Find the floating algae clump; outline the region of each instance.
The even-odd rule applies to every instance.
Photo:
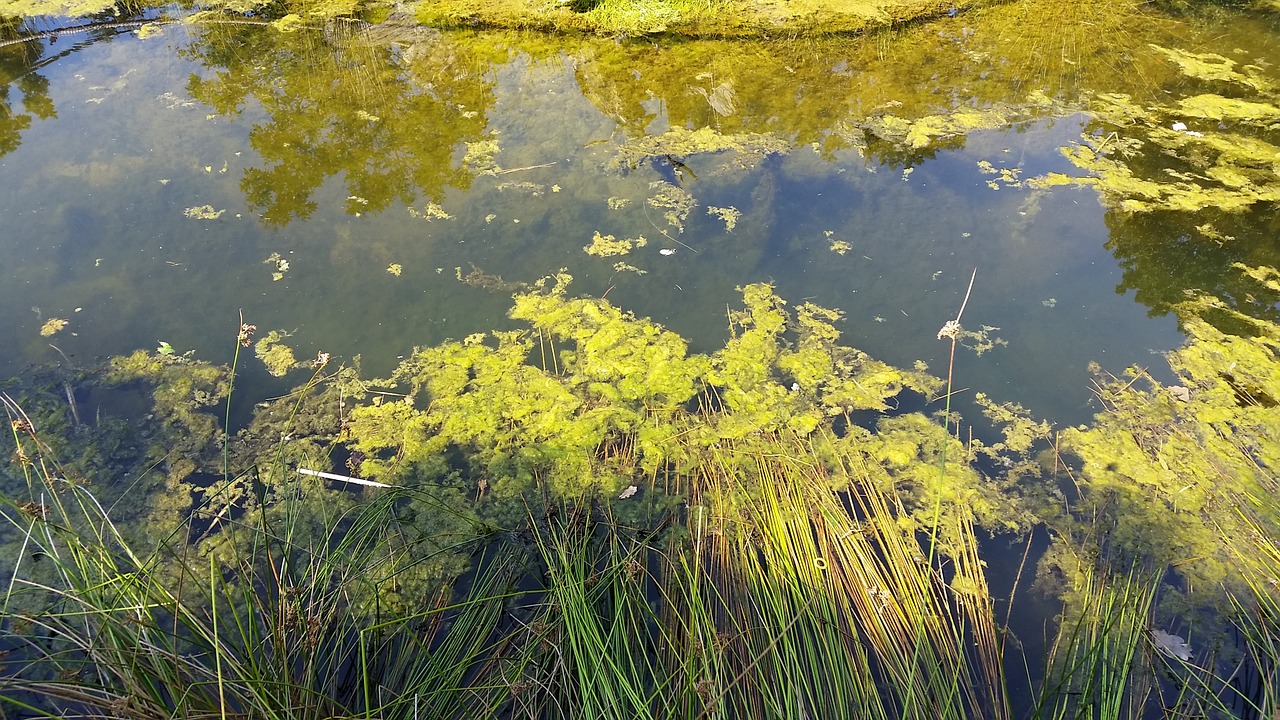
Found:
[[[103,376],[103,382],[109,385],[120,385],[142,382],[152,387],[153,412],[182,439],[174,449],[179,455],[186,448],[203,448],[219,434],[214,418],[200,411],[224,399],[229,390],[229,374],[226,368],[189,360],[179,356],[149,353],[140,349],[130,355],[113,358]]]
[[[1262,126],[1270,128],[1274,122],[1280,120],[1280,108],[1270,103],[1256,102],[1238,98],[1230,98],[1215,94],[1201,94],[1180,100],[1177,105],[1178,111],[1186,117],[1229,121]]]
[[[529,323],[531,330],[489,333],[414,351],[390,379],[407,390],[403,399],[382,401],[353,410],[346,439],[363,460],[359,472],[387,483],[440,471],[445,458],[463,462],[493,500],[516,499],[536,483],[562,498],[593,494],[616,496],[631,485],[682,482],[762,452],[787,454],[784,444],[827,435],[857,437],[846,444],[826,444],[835,464],[866,462],[863,429],[834,431],[836,417],[847,429],[852,411],[886,411],[903,390],[936,393],[941,382],[921,371],[894,368],[838,343],[837,312],[805,303],[790,314],[768,284],[743,287],[744,309],[730,313],[734,337],[713,355],[689,354],[684,339],[647,319],[635,317],[599,299],[568,297],[569,276],[562,274],[516,296],[510,317]],[[893,468],[910,484],[925,476],[933,455],[919,450],[906,453]],[[917,431],[945,441],[944,429],[921,415],[917,424],[898,429],[901,437]],[[978,485],[976,473],[946,478],[957,499]]]
[[[697,205],[697,201],[689,192],[678,186],[664,181],[655,181],[650,183],[650,188],[656,190],[655,194],[647,199],[647,204],[652,207],[665,210],[664,217],[669,223],[680,231],[684,232],[684,222],[692,211]]]
[[[1260,68],[1254,65],[1243,66],[1244,73],[1236,71],[1236,61],[1215,53],[1196,53],[1174,48],[1169,48],[1151,44],[1151,48],[1177,65],[1183,75],[1201,80],[1238,83],[1260,91],[1265,91],[1271,89],[1271,83],[1261,76]]]
[[[263,362],[269,374],[275,377],[282,377],[289,371],[302,365],[297,359],[289,346],[282,342],[289,334],[278,330],[272,330],[256,342],[254,348],[256,357]]]
[[[65,328],[68,324],[67,320],[59,318],[51,318],[42,325],[39,331],[41,336],[46,337],[52,336]]]
[[[709,206],[707,209],[707,215],[721,219],[725,224],[726,232],[733,232],[742,214],[736,207],[731,206],[725,207]]]
[[[1236,95],[1242,88],[1254,91],[1255,97],[1203,93],[1170,101],[1162,105],[1143,107],[1124,94],[1099,94],[1092,100],[1090,112],[1096,117],[1079,144],[1062,149],[1067,158],[1078,167],[1091,173],[1092,177],[1070,180],[1057,176],[1032,179],[1030,185],[1043,187],[1072,182],[1096,187],[1105,203],[1131,213],[1165,210],[1191,213],[1210,208],[1237,213],[1254,205],[1280,201],[1280,150],[1268,137],[1280,124],[1280,109],[1265,91],[1270,86],[1255,74],[1258,69],[1246,66],[1247,75],[1237,72],[1228,58],[1155,48],[1178,64],[1185,74],[1203,81],[1230,85]]]
[[[874,116],[865,121],[865,127],[878,138],[897,144],[916,149],[928,147],[938,140],[965,135],[975,130],[996,128],[1007,125],[1011,119],[1010,115],[998,109],[987,109],[983,110],[962,108],[952,113],[927,116],[912,120],[888,114]]]
[[[924,116],[914,119],[902,117],[886,112],[871,115],[860,123],[861,127],[877,138],[903,148],[924,149],[950,139],[964,136],[974,131],[1000,128],[1029,119],[1048,111],[1061,110],[1054,102],[1041,94],[1032,94],[1023,103],[1017,104],[996,103],[984,108],[960,107],[950,112]],[[897,107],[896,103],[890,103],[889,107]]]
[[[618,169],[625,166],[632,167],[645,160],[670,157],[686,157],[690,155],[733,152],[734,163],[741,169],[747,169],[755,166],[767,156],[787,152],[791,147],[784,138],[768,133],[722,133],[710,127],[703,127],[693,130],[682,127],[675,127],[660,135],[647,135],[631,140],[617,148],[617,156],[607,163],[608,169]]]
[[[632,239],[626,239],[618,240],[614,235],[603,235],[596,230],[591,245],[584,246],[583,250],[588,254],[600,257],[606,257],[626,255],[634,248],[643,247],[647,244],[647,240],[642,236]]]
[[[1095,177],[1066,181],[1096,187],[1105,202],[1131,212],[1143,212],[1161,209],[1191,212],[1213,207],[1226,212],[1238,212],[1259,203],[1280,201],[1280,148],[1259,138],[1218,130],[1188,132],[1161,127],[1153,127],[1145,132],[1146,140],[1130,144],[1131,152],[1120,151],[1111,135],[1086,134],[1081,144],[1062,150],[1065,156],[1076,166],[1094,173]],[[1062,184],[1062,179],[1037,178],[1032,184],[1043,186]]]
[[[1237,588],[1237,584],[1269,576],[1261,543],[1280,535],[1280,511],[1272,501],[1280,468],[1280,326],[1225,309],[1215,299],[1201,298],[1177,307],[1190,341],[1168,359],[1181,384],[1164,387],[1142,371],[1131,370],[1127,379],[1102,375],[1097,384],[1104,409],[1089,428],[1067,430],[1061,437],[1062,446],[1082,461],[1084,467],[1076,479],[1083,496],[1075,509],[1080,526],[1068,532],[1079,535],[1106,526],[1105,546],[1117,557],[1142,557],[1176,569],[1194,589]],[[1228,336],[1201,317],[1209,313],[1226,315],[1250,329],[1248,336]]]
[[[1098,381],[1105,408],[1093,426],[1063,431],[1059,447],[1081,465],[1074,481],[1082,499],[1065,505],[1054,486],[1027,488],[1018,479],[1042,476],[1053,462],[1027,457],[1052,431],[1017,407],[980,399],[988,414],[1004,427],[1004,439],[990,446],[962,442],[937,421],[917,412],[883,416],[870,428],[847,421],[852,412],[886,410],[905,389],[936,394],[941,383],[921,371],[894,368],[838,343],[837,312],[805,303],[791,311],[767,284],[743,287],[743,308],[730,311],[732,338],[712,355],[690,355],[681,337],[597,299],[568,297],[569,276],[561,275],[517,296],[510,315],[533,329],[480,335],[414,352],[392,379],[408,389],[403,399],[360,407],[352,413],[348,441],[364,458],[362,474],[388,481],[440,470],[449,456],[494,499],[516,499],[535,484],[561,498],[588,495],[617,496],[635,486],[676,486],[718,467],[745,483],[731,492],[751,498],[751,473],[738,466],[765,452],[789,457],[798,441],[831,467],[856,467],[903,502],[899,522],[910,528],[950,527],[967,516],[996,529],[1045,521],[1062,538],[1174,568],[1199,588],[1232,582],[1228,569],[1256,550],[1247,544],[1280,528],[1280,512],[1268,504],[1280,456],[1280,329],[1261,321],[1235,317],[1252,332],[1230,337],[1199,317],[1209,311],[1231,313],[1209,300],[1189,302],[1180,308],[1191,341],[1169,359],[1182,384],[1165,388],[1146,376]],[[1006,463],[1002,477],[986,478],[967,462],[980,454]],[[938,545],[945,554],[960,546],[943,531]],[[1265,285],[1275,273],[1247,268]],[[938,471],[942,457],[952,459],[945,474]]]
[[[211,205],[205,205],[201,206],[196,206],[188,208],[184,211],[184,215],[189,218],[205,220],[212,220],[219,219],[226,211],[225,209],[221,210],[217,210]]]

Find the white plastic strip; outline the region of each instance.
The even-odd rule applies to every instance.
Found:
[[[387,488],[393,487],[385,483],[330,473],[317,471],[298,467],[297,471],[302,474],[308,475],[355,484],[367,486]]]

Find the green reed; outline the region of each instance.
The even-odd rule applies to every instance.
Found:
[[[189,547],[185,538],[198,536],[199,512],[150,553],[135,549],[86,487],[68,481],[30,420],[7,395],[4,400],[32,500],[24,503],[5,497],[0,512],[23,545],[5,587],[0,621],[10,670],[0,682],[0,699],[25,713],[54,717],[78,714],[134,718],[225,718],[229,717],[322,718],[345,716],[419,717],[466,716],[493,703],[463,691],[476,664],[491,654],[504,606],[520,593],[513,589],[517,555],[493,542],[488,529],[477,525],[473,536],[454,540],[454,548],[472,549],[478,568],[465,594],[440,593],[436,603],[380,619],[375,610],[379,593],[422,560],[423,546],[399,541],[397,510],[410,500],[452,512],[423,488],[389,491],[332,520],[325,535],[318,537],[292,533],[296,512],[285,504],[279,516],[219,520],[247,539],[247,552],[233,551],[229,563],[218,560],[224,553]]]
[[[1047,660],[1048,668],[1035,715],[1046,718],[1139,718],[1151,692],[1151,677],[1146,666],[1149,656],[1150,618],[1159,581],[1158,575],[1136,569],[1120,575],[1077,558],[1072,596],[1068,599],[1060,628]]]
[[[501,529],[478,516],[453,481],[422,482],[403,472],[399,487],[336,491],[296,473],[297,451],[282,438],[234,475],[230,440],[223,441],[221,483],[152,549],[133,544],[86,486],[72,482],[21,407],[4,397],[29,501],[4,497],[0,512],[22,543],[0,607],[0,642],[12,648],[0,694],[11,707],[47,717],[78,713],[111,717],[431,718],[1006,718],[1012,715],[1005,679],[1006,654],[969,506],[942,507],[949,474],[944,443],[937,496],[923,492],[916,508],[853,432],[841,438],[827,425],[798,432],[785,423],[743,433],[715,388],[700,380],[699,410],[638,402],[636,419],[672,424],[661,442],[669,460],[645,466],[637,440],[618,432],[603,436],[589,461],[562,466],[589,469],[578,496],[554,489],[548,469],[504,502],[524,512]],[[1204,655],[1181,659],[1151,639],[1160,570],[1123,567],[1086,551],[1103,541],[1084,537],[1058,560],[1069,574],[1065,607],[1033,713],[1042,718],[1136,717],[1158,692],[1162,705],[1269,715],[1276,703],[1271,685],[1248,697],[1231,688],[1232,671]],[[1256,517],[1253,532],[1230,547],[1251,561],[1247,589],[1233,595],[1234,620],[1255,672],[1270,683],[1277,665],[1275,580],[1280,554]],[[305,401],[335,379],[320,362],[298,395],[281,405],[286,434],[303,419]],[[954,324],[944,420],[950,440],[950,398],[962,305]],[[627,488],[620,498],[599,496],[602,472]],[[233,509],[232,482],[251,488]],[[464,559],[448,572],[432,569],[446,558]]]

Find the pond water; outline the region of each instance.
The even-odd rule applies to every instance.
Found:
[[[347,22],[285,34],[263,25],[168,26],[143,39],[126,28],[4,47],[8,137],[0,163],[3,263],[0,368],[6,373],[65,354],[82,360],[165,343],[220,362],[229,358],[240,316],[260,327],[290,330],[299,353],[361,354],[370,370],[385,371],[413,347],[504,325],[512,285],[484,288],[458,281],[476,269],[514,285],[567,268],[579,293],[601,296],[690,337],[696,351],[717,346],[727,334],[725,310],[746,282],[772,281],[781,297],[842,309],[844,341],[890,363],[946,368],[948,346],[935,333],[960,307],[974,269],[977,276],[964,318],[967,327],[988,326],[995,348],[959,358],[957,383],[1001,400],[1015,400],[1057,425],[1078,424],[1091,415],[1087,365],[1161,367],[1160,354],[1181,342],[1167,307],[1185,289],[1210,285],[1235,256],[1275,255],[1272,242],[1240,236],[1230,250],[1191,239],[1179,220],[1110,210],[1091,187],[1032,188],[1025,180],[1053,172],[1080,174],[1059,151],[1098,129],[1082,108],[1084,93],[1117,90],[1154,96],[1183,82],[1173,65],[1116,75],[1153,38],[1167,44],[1214,34],[1155,16],[1133,18],[1129,48],[1064,35],[1042,54],[1009,45],[1010,11],[994,9],[869,39],[810,40],[771,45],[651,40],[620,41],[407,30],[378,34]],[[879,117],[945,116],[963,107],[999,108],[1004,116],[985,127],[961,128],[913,148],[880,140],[868,129]],[[1263,19],[1224,21],[1216,46],[1264,59],[1274,44]],[[596,235],[648,240],[625,255],[600,257],[583,252]],[[39,333],[51,317],[70,321],[52,338]],[[1239,227],[1267,227],[1269,207]]]
[[[970,400],[976,392],[1021,405],[1059,429],[1084,424],[1098,411],[1090,363],[1117,374],[1134,365],[1171,380],[1164,355],[1185,341],[1174,306],[1192,293],[1206,294],[1245,314],[1275,322],[1280,294],[1251,285],[1235,265],[1280,267],[1273,156],[1256,155],[1222,164],[1177,144],[1228,132],[1239,147],[1280,137],[1270,121],[1190,104],[1210,95],[1273,103],[1280,73],[1275,14],[1210,8],[1191,15],[1112,0],[1086,10],[1030,1],[966,12],[870,37],[743,42],[557,37],[511,32],[451,31],[336,20],[285,30],[257,20],[112,27],[0,45],[0,338],[0,378],[46,362],[89,366],[98,359],[161,346],[220,364],[232,361],[241,322],[283,331],[300,358],[323,353],[383,377],[416,347],[519,325],[507,317],[512,293],[562,269],[574,277],[571,294],[599,297],[677,332],[699,353],[723,346],[745,285],[765,282],[793,306],[807,301],[843,312],[841,341],[890,364],[946,375],[951,347],[937,332],[962,309],[967,336],[955,362],[956,401],[977,436],[990,437]],[[242,354],[235,400],[245,408],[302,380],[273,378],[261,362]],[[990,564],[999,584],[1021,569],[1021,553],[1000,541]],[[1032,599],[1023,630],[1037,655],[1036,625],[1053,612]],[[1106,150],[1125,160],[1124,170],[1092,162]],[[1231,190],[1207,201],[1206,185]],[[1271,168],[1271,184],[1249,179]],[[84,394],[90,404],[117,396]]]

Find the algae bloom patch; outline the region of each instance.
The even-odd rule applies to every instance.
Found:
[[[184,212],[184,215],[189,218],[201,220],[215,220],[220,218],[226,211],[225,209],[221,210],[217,210],[211,205],[204,205],[187,208]]]
[[[46,337],[52,336],[66,327],[68,323],[67,319],[51,318],[44,323],[40,329],[40,335]]]
[[[626,255],[633,249],[647,246],[647,239],[643,236],[631,239],[618,239],[612,235],[602,235],[599,231],[595,231],[591,244],[582,248],[587,254],[600,257],[608,257]]]

